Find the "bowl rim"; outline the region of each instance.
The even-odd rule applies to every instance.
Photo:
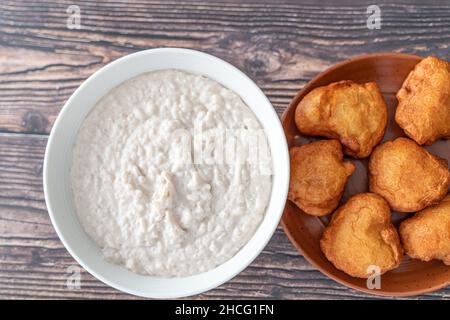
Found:
[[[301,245],[294,239],[294,237],[286,223],[286,215],[284,212],[280,222],[283,229],[290,241],[301,255],[314,267],[329,278],[343,285],[358,291],[371,294],[372,295],[386,297],[404,297],[413,296],[433,292],[446,287],[450,285],[450,281],[422,289],[402,292],[397,292],[387,291],[382,289],[378,290],[373,290],[355,285],[329,272],[324,268],[316,263],[312,257],[302,249]],[[373,53],[358,55],[332,65],[328,68],[316,75],[301,88],[292,99],[288,106],[284,111],[281,117],[281,123],[284,124],[289,109],[296,107],[305,94],[310,91],[316,81],[318,81],[325,74],[331,73],[345,65],[363,60],[380,58],[381,59],[397,57],[403,58],[424,59],[418,55],[392,52],[376,52],[378,53]]]
[[[43,183],[44,195],[48,213],[54,229],[66,249],[79,265],[97,279],[109,286],[123,292],[137,296],[149,298],[168,299],[187,297],[203,293],[217,287],[230,280],[247,268],[261,253],[272,238],[274,233],[278,226],[282,216],[287,196],[289,185],[289,154],[287,142],[281,122],[271,102],[255,82],[242,71],[230,63],[213,55],[200,51],[191,49],[174,47],[164,47],[143,50],[128,54],[108,63],[97,70],[81,83],[64,104],[55,120],[49,135],[45,151],[43,169]],[[275,191],[279,195],[278,200],[275,204],[275,210],[269,214],[267,207],[264,216],[252,237],[237,251],[235,255],[242,251],[253,239],[265,220],[269,219],[274,221],[265,236],[243,262],[235,266],[233,271],[229,272],[222,278],[200,288],[180,293],[162,295],[133,289],[114,282],[103,276],[102,272],[94,271],[90,264],[80,257],[67,241],[66,236],[61,230],[54,213],[49,187],[49,176],[52,170],[48,164],[50,155],[55,152],[53,149],[55,137],[60,129],[63,116],[72,108],[74,99],[89,84],[96,81],[99,75],[111,68],[142,55],[158,54],[175,53],[186,55],[192,55],[209,60],[230,70],[249,84],[264,100],[265,107],[269,107],[267,111],[275,121],[270,122],[274,132],[280,133],[281,140],[277,142],[285,152],[278,155],[279,161],[284,163],[283,170],[277,173],[281,182],[282,188],[274,189],[272,183],[271,198]],[[226,263],[228,260],[209,271],[214,270]],[[142,73],[153,71],[143,69]],[[250,108],[257,118],[255,111]],[[214,80],[224,86],[220,81]],[[126,78],[121,83],[130,79]],[[110,90],[116,86],[111,86]],[[192,276],[201,275],[201,273]]]

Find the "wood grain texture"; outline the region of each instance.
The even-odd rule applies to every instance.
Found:
[[[83,271],[81,289],[69,290],[66,286],[68,267],[77,265],[60,242],[51,224],[46,210],[42,186],[42,165],[47,136],[57,115],[65,101],[86,78],[105,64],[124,55],[148,48],[174,46],[202,50],[229,61],[252,77],[264,91],[280,115],[297,91],[316,74],[336,62],[361,53],[385,51],[405,52],[425,56],[431,54],[450,59],[450,4],[446,1],[420,1],[416,4],[399,0],[397,4],[381,3],[382,27],[379,31],[366,29],[366,9],[370,1],[346,1],[338,4],[334,1],[254,1],[200,2],[134,1],[116,0],[107,2],[84,1],[0,1],[0,298],[135,298],[110,288]],[[268,246],[252,265],[234,279],[216,289],[193,298],[330,299],[375,298],[338,285],[317,271],[297,253],[279,227]],[[81,30],[66,29],[66,9],[72,3],[81,7]],[[415,298],[450,298],[450,287],[437,292]]]

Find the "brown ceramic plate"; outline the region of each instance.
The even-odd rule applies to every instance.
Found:
[[[313,265],[327,276],[344,285],[371,294],[387,296],[410,296],[430,292],[450,285],[450,268],[439,261],[422,262],[405,256],[400,267],[385,274],[381,278],[381,289],[368,289],[365,279],[354,278],[337,269],[325,258],[319,246],[319,242],[324,228],[329,220],[329,216],[320,218],[306,215],[292,203],[288,201],[286,205],[282,219],[282,226],[291,241],[302,255]],[[296,146],[322,138],[314,138],[301,136],[296,128],[294,121],[295,108],[303,97],[313,89],[334,82],[342,80],[352,80],[359,83],[375,81],[379,86],[387,104],[389,117],[388,126],[383,141],[390,140],[400,136],[405,136],[402,130],[394,121],[394,116],[397,103],[396,94],[408,74],[421,59],[419,56],[394,53],[379,53],[359,56],[335,65],[317,76],[306,85],[294,98],[282,116],[282,121],[289,147]],[[358,160],[351,158],[358,168],[348,181],[341,203],[346,201],[349,197],[355,194],[368,191],[367,166],[368,159]],[[450,140],[439,140],[431,146],[426,148],[431,152],[450,161]],[[411,215],[395,213],[392,215],[394,224],[398,225],[400,221]]]

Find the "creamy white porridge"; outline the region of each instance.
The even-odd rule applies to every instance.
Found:
[[[257,119],[236,93],[207,78],[175,70],[166,70],[144,74],[125,82],[112,90],[102,98],[88,115],[80,128],[73,151],[71,174],[72,189],[78,217],[86,232],[102,250],[105,260],[125,266],[135,273],[163,276],[187,276],[210,270],[231,258],[253,235],[264,216],[271,192],[272,183],[270,154],[267,154],[267,140]]]

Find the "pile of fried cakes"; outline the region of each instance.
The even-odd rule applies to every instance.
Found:
[[[301,100],[295,110],[295,124],[302,135],[329,138],[290,148],[291,174],[288,198],[304,213],[315,216],[324,216],[332,214],[330,222],[324,231],[320,243],[322,251],[328,260],[337,268],[354,277],[369,278],[375,265],[382,274],[399,266],[405,253],[412,258],[427,261],[438,259],[450,266],[450,196],[448,192],[450,181],[450,172],[447,161],[427,151],[422,145],[430,145],[439,139],[450,139],[450,63],[434,57],[427,57],[417,64],[407,77],[397,94],[398,104],[395,115],[395,122],[401,127],[408,138],[402,137],[381,143],[388,123],[387,106],[377,84],[373,82],[361,84],[345,80],[314,89]],[[355,172],[355,166],[351,160],[344,160],[344,154],[357,159],[369,158],[369,192],[354,195],[345,203],[339,206],[348,178]],[[398,229],[391,221],[391,211],[415,214],[402,222]]]

